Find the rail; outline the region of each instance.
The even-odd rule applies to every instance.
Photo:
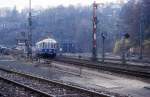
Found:
[[[17,82],[18,81],[14,81],[3,77],[0,77],[0,79],[5,81],[6,82],[11,83],[15,85],[26,89],[36,93],[42,96],[43,97],[56,97],[53,95],[51,95],[41,91],[28,86]]]
[[[140,66],[132,65],[115,63],[105,62],[104,63],[98,62],[94,62],[84,59],[79,59],[64,57],[58,57],[54,60],[57,61],[67,63],[75,65],[80,66],[91,68],[105,70],[105,71],[109,71],[117,73],[121,73],[125,74],[132,75],[139,77],[150,78],[150,72],[148,71],[144,71],[144,69],[150,68],[150,66]],[[142,68],[141,72],[140,70],[139,67],[140,68]],[[138,70],[135,69],[139,68],[138,69]]]
[[[49,80],[49,79],[33,75],[19,72],[12,70],[10,70],[6,68],[0,68],[0,70],[2,70],[6,72],[13,73],[24,76],[29,77],[43,81],[50,83],[56,84],[60,86],[65,87],[72,89],[77,89],[75,90],[81,91],[88,94],[93,95],[89,97],[115,97],[113,96],[108,94],[102,93],[92,90],[84,88],[78,87],[79,86],[74,86],[70,84],[65,83],[53,80]],[[40,93],[46,96],[47,97],[55,97],[57,96],[47,94],[47,93],[39,91],[30,87],[25,86],[20,84],[21,86],[29,89],[34,91],[38,93]],[[65,97],[65,95],[60,95],[57,97]],[[19,83],[13,82],[14,83],[19,85]],[[6,80],[8,79],[2,78]],[[75,93],[74,95],[76,95]],[[66,95],[67,97],[67,94]]]

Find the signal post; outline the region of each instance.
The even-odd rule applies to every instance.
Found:
[[[95,1],[94,0],[93,7],[93,35],[92,36],[93,42],[92,46],[93,44],[92,53],[92,60],[95,61],[97,60],[97,44],[96,40],[97,36],[96,37],[97,27],[97,17],[96,12],[98,4],[97,5]]]

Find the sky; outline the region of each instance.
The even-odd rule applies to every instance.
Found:
[[[93,0],[31,0],[32,2],[32,7],[34,8],[41,7],[45,8],[50,7],[55,7],[59,5],[62,5],[67,6],[71,4],[72,5],[77,5],[79,4],[84,6],[85,5],[90,5],[95,1]],[[5,7],[12,7],[16,6],[18,10],[20,10],[26,7],[28,7],[28,4],[29,0],[0,0],[0,8]],[[107,2],[116,2],[119,0],[94,0],[99,3],[100,2],[106,3]]]

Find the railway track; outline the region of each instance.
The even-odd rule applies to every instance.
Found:
[[[31,91],[35,92],[40,95],[42,95],[39,97],[121,97],[119,96],[114,96],[107,94],[98,92],[75,86],[70,85],[56,81],[52,81],[45,78],[39,77],[32,75],[19,72],[11,70],[9,70],[5,68],[0,68],[0,78],[1,80],[5,80],[7,82],[12,83],[16,85],[24,88]]]
[[[150,62],[148,58],[146,59],[141,60],[135,59],[131,59],[133,58],[129,59],[127,57],[126,61],[131,62],[145,63],[150,64]],[[109,57],[105,58],[105,61],[109,60],[110,62],[111,60],[114,61],[121,62],[123,60],[120,58],[107,58]],[[70,57],[75,58],[79,58],[79,56],[70,56],[64,55],[64,57]],[[83,59],[92,59],[89,57],[80,57]],[[102,58],[97,58],[98,60],[102,60]]]
[[[145,63],[150,64],[150,61],[148,60],[143,60],[131,59],[130,60],[128,59],[125,60],[129,62],[134,62]],[[122,60],[123,59],[110,58],[104,58],[107,60],[119,61],[120,63]],[[102,58],[98,58],[101,60],[102,60]]]
[[[65,57],[59,57],[54,60],[56,61],[72,64],[77,66],[81,66],[91,68],[102,70],[108,71],[112,72],[125,74],[132,75],[138,77],[146,78],[150,78],[150,72],[148,71],[150,68],[150,67],[144,66],[140,66],[132,65],[115,63],[103,62],[105,63],[97,62],[93,62],[88,60],[71,58]]]
[[[36,93],[38,96],[39,97],[54,97],[54,96],[43,92],[39,90],[33,88],[29,86],[23,84],[16,81],[11,80],[3,77],[0,77],[0,80],[3,80],[5,82],[10,84],[10,83],[14,85],[15,86],[23,88],[26,90]],[[2,97],[4,96],[2,95],[1,93]]]
[[[146,68],[150,68],[150,61],[146,60],[142,60],[130,59],[132,60],[126,59],[126,63],[127,61],[126,65],[133,65],[134,66],[132,63],[134,63],[147,64],[143,66],[141,65],[134,65],[136,66],[134,67]],[[117,65],[122,65],[122,59],[114,58],[105,58],[104,64],[105,62],[105,64],[108,63],[109,63]],[[85,58],[81,58],[70,56],[61,56],[59,57],[58,55],[58,58],[62,58],[60,57],[71,59],[75,59],[85,61],[90,61],[91,59],[92,58],[87,58],[83,57]],[[102,58],[98,58],[97,61],[99,63],[103,63],[101,60],[102,60]]]

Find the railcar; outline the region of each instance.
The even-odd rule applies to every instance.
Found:
[[[57,53],[57,43],[55,39],[49,38],[47,38],[43,40],[36,43],[36,56],[40,58],[55,58]]]

